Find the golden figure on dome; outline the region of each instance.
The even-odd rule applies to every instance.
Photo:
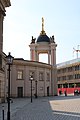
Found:
[[[44,18],[42,16],[42,30],[40,34],[43,35],[45,35],[46,34],[44,30]]]

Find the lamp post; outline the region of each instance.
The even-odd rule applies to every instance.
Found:
[[[36,93],[35,91],[36,95],[35,93],[35,98],[37,98],[37,80],[35,81],[36,89]]]
[[[8,97],[7,98],[8,106],[7,119],[8,120],[10,120],[10,64],[11,66],[13,62],[13,58],[10,53],[10,51],[7,57],[6,55],[8,67]]]
[[[31,74],[30,78],[31,84],[31,104],[32,102],[32,86],[33,76]]]
[[[3,119],[1,120],[4,120],[4,106],[2,106],[2,117]]]

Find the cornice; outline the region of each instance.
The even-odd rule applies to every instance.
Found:
[[[20,65],[24,66],[22,65],[26,66],[39,67],[51,69],[51,65],[45,63],[34,61],[22,60],[18,60],[14,59],[13,64],[14,65]]]

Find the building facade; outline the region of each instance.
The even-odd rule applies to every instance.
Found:
[[[19,59],[14,59],[13,66],[12,64],[11,71],[11,97],[30,97],[31,95],[31,83],[30,76],[33,75],[32,88],[32,95],[34,96],[36,93],[38,97],[39,96],[47,96],[52,95],[51,82],[51,70],[52,70],[50,65],[44,63],[29,61],[21,59],[17,58]],[[37,93],[36,92],[37,90]]]
[[[6,62],[5,58],[5,54],[3,52],[3,24],[4,18],[6,15],[6,9],[5,8],[10,6],[11,5],[10,0],[0,0],[0,102],[3,102],[5,98],[5,88],[6,80],[5,82],[6,78],[5,80],[6,76],[5,72],[6,70],[5,71],[6,67],[4,66],[6,66],[5,62],[6,64],[5,60]]]
[[[80,58],[76,58],[78,59],[74,59],[63,63],[57,65],[57,74],[58,88],[65,88],[65,87],[69,88],[80,87]]]
[[[14,60],[11,71],[11,96],[14,97],[30,97],[31,93],[31,83],[30,78],[31,74],[33,76],[32,87],[32,91],[33,97],[35,93],[36,95],[36,90],[37,92],[37,96],[42,96],[57,95],[57,73],[56,60],[56,46],[57,46],[54,40],[54,38],[53,36],[50,38],[47,36],[44,30],[44,20],[42,17],[42,30],[37,40],[32,37],[32,38],[31,42],[29,46],[30,48],[30,52],[31,60],[29,61],[22,59],[14,59]],[[43,53],[42,54],[48,53],[48,64],[39,62],[39,54]]]
[[[53,36],[49,38],[46,34],[44,30],[44,20],[42,17],[42,30],[37,40],[32,37],[32,39],[30,45],[29,44],[30,49],[30,53],[31,59],[30,61],[22,59],[23,58],[14,58],[13,63],[13,65],[11,65],[11,69],[10,74],[11,75],[10,80],[10,96],[13,97],[30,97],[31,93],[31,83],[30,78],[31,74],[33,76],[32,87],[32,95],[37,94],[37,96],[44,96],[57,95],[57,75],[56,58],[56,49],[57,45],[54,40],[54,36]],[[7,54],[3,53],[3,23],[4,17],[6,14],[6,10],[5,8],[10,6],[10,0],[0,0],[0,102],[6,101],[5,100],[7,96],[8,90],[8,66],[6,60],[6,55]],[[47,53],[48,55],[48,64],[39,62],[39,54],[41,54],[42,53]]]

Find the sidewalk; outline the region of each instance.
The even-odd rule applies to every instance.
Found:
[[[31,98],[16,99],[15,98],[13,103],[11,103],[11,120],[80,120],[80,96],[56,96],[54,97],[41,97],[37,99],[33,99],[33,101],[31,104],[30,99]],[[1,107],[3,105],[5,106],[5,112],[7,111],[7,104],[1,104],[0,105],[0,113],[1,113]],[[2,120],[1,115],[1,114],[0,115],[0,120]],[[5,113],[5,119],[6,120],[6,116],[7,117]]]

